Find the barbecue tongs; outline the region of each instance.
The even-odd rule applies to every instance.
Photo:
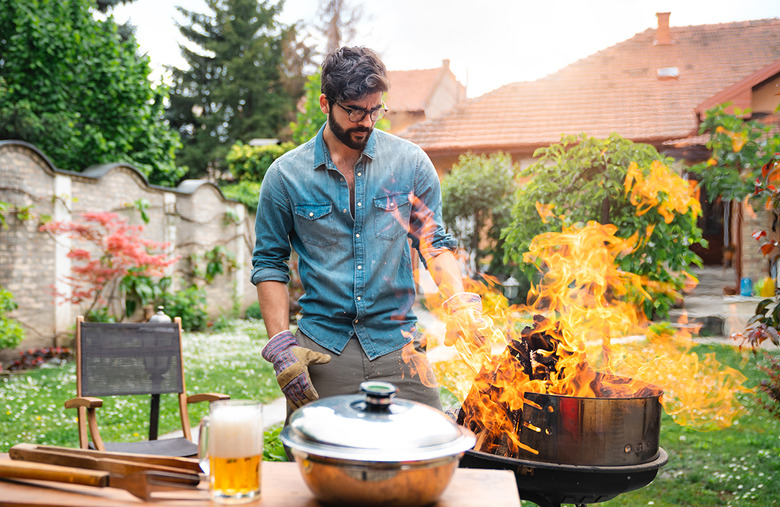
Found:
[[[17,444],[9,450],[10,457],[18,462],[12,463],[0,461],[0,477],[5,478],[44,480],[99,487],[111,487],[123,489],[137,497],[146,501],[152,500],[156,492],[186,489],[195,490],[200,482],[199,468],[196,460],[146,455],[133,455],[29,444]]]

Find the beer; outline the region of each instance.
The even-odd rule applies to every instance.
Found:
[[[212,500],[232,503],[251,500],[260,496],[261,487],[261,470],[263,446],[263,431],[260,404],[243,400],[227,400],[213,403],[208,417],[204,419],[201,428],[201,452],[208,456],[210,489]]]
[[[237,458],[213,457],[209,458],[211,472],[210,477],[211,489],[220,496],[228,498],[235,498],[240,497],[253,498],[260,489],[261,481],[261,455]]]

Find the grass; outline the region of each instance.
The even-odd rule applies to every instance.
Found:
[[[267,402],[281,396],[271,365],[261,358],[260,352],[267,339],[262,322],[236,320],[214,333],[184,333],[183,349],[187,390],[188,394],[211,392],[225,393],[233,397]],[[75,362],[70,362],[61,366],[37,369],[27,373],[11,375],[0,380],[0,452],[7,452],[11,446],[22,442],[70,447],[79,447],[75,410],[64,410],[63,403],[76,394]],[[148,432],[149,397],[129,396],[119,398],[109,397],[104,400],[104,405],[98,412],[101,434],[106,441],[134,441],[144,439]],[[177,404],[174,395],[161,395],[160,435],[180,429]],[[196,425],[209,409],[206,403],[189,405],[190,423]],[[268,446],[270,454],[279,453],[272,446]]]
[[[604,507],[627,506],[653,506],[657,507],[686,506],[767,506],[780,504],[780,421],[758,405],[755,394],[744,394],[740,399],[747,413],[730,427],[722,430],[702,432],[675,424],[670,417],[664,415],[661,428],[661,445],[669,455],[669,460],[652,483],[647,487],[620,495],[613,500],[603,503]],[[698,355],[714,352],[719,362],[737,369],[748,377],[747,385],[754,388],[765,375],[757,369],[758,360],[750,354],[741,353],[733,347],[725,345],[700,345],[694,350]]]
[[[669,455],[669,461],[650,485],[601,504],[606,507],[625,506],[763,506],[780,504],[780,421],[759,406],[753,394],[745,394],[740,398],[747,411],[733,426],[722,430],[702,432],[678,425],[664,414],[661,430],[661,445]],[[266,402],[281,395],[271,368],[259,355],[266,338],[260,322],[232,321],[229,327],[212,334],[184,334],[184,350],[188,392],[224,392],[235,398],[248,398]],[[63,402],[75,394],[75,365],[68,364],[10,376],[1,380],[0,423],[0,452],[6,452],[14,444],[24,442],[77,447],[78,441],[74,412],[63,409]],[[148,401],[131,399],[107,405],[101,409],[102,426],[106,440],[140,440],[147,425]],[[715,353],[721,363],[740,370],[748,377],[748,387],[754,387],[765,375],[756,368],[759,360],[728,345],[699,345],[695,350],[698,354]],[[278,438],[279,426],[266,433],[266,460],[284,460]],[[161,421],[161,433],[178,430],[176,416],[166,416]],[[191,421],[196,424],[208,408],[203,404],[191,405]],[[174,401],[163,398],[163,412],[176,415]],[[534,505],[525,500],[524,506]]]

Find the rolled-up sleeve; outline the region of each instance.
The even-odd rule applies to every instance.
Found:
[[[276,161],[269,168],[263,180],[261,187],[255,223],[255,245],[253,251],[252,263],[251,282],[256,285],[264,281],[277,281],[287,284],[290,280],[289,267],[287,263],[291,253],[289,234],[293,226],[293,219],[291,211],[290,200],[285,190],[279,166]]]
[[[409,236],[412,241],[412,246],[418,250],[426,266],[429,261],[445,251],[454,251],[457,246],[457,241],[448,234],[443,226],[441,189],[439,179],[435,169],[429,158],[423,153],[420,158],[416,172],[413,194],[411,197],[412,207]]]

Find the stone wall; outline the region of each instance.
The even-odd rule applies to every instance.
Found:
[[[169,243],[170,252],[182,259],[168,270],[175,280],[191,270],[189,254],[201,254],[221,244],[235,259],[237,268],[218,276],[207,287],[207,307],[212,316],[226,313],[236,306],[243,310],[257,299],[255,288],[249,281],[251,254],[254,241],[254,211],[249,211],[240,203],[226,199],[215,185],[202,181],[187,180],[174,189],[152,186],[136,168],[125,164],[111,164],[92,167],[81,173],[59,170],[34,146],[19,141],[0,141],[0,202],[10,203],[6,213],[7,228],[0,230],[0,284],[12,293],[19,307],[11,316],[21,322],[27,334],[19,349],[67,344],[72,333],[76,316],[85,309],[56,303],[52,295],[54,286],[65,292],[64,277],[70,273],[71,265],[67,256],[70,246],[69,240],[61,235],[54,237],[38,230],[39,217],[49,215],[53,221],[76,220],[82,212],[115,212],[132,223],[144,225],[132,203],[141,199],[149,201],[149,223],[145,226],[144,237],[153,241]],[[30,207],[31,219],[19,219],[13,211]]]

